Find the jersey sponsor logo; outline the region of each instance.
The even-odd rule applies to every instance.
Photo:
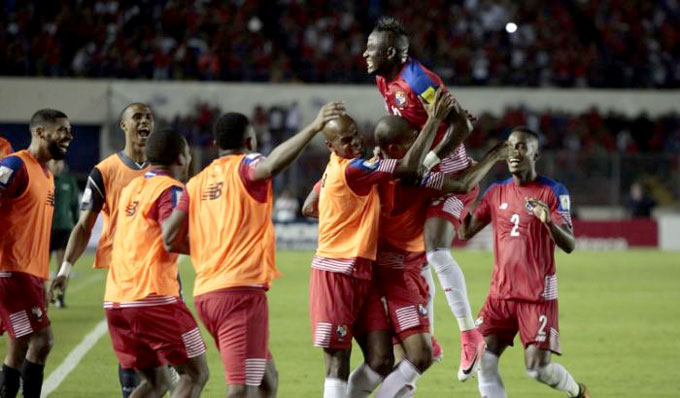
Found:
[[[561,205],[562,209],[566,211],[569,211],[570,209],[570,199],[569,195],[560,195],[559,198]]]
[[[421,94],[421,97],[429,104],[433,102],[435,94],[436,91],[434,87],[430,86]]]
[[[47,202],[46,200],[47,205],[54,207],[55,203],[55,193],[54,191],[50,191],[47,195]]]
[[[133,216],[135,213],[139,204],[139,201],[133,201],[133,202],[128,204],[126,208],[126,215],[129,216]]]
[[[221,196],[222,192],[223,183],[222,182],[218,182],[210,185],[203,191],[201,198],[203,200],[213,200],[217,199]]]
[[[7,185],[9,181],[14,172],[14,170],[8,167],[4,166],[0,166],[0,183]]]
[[[395,93],[395,102],[397,105],[398,106],[402,108],[407,104],[407,98],[404,92],[403,91],[399,91]]]
[[[506,210],[508,208],[508,204],[507,202],[503,202],[499,207],[500,210]]]

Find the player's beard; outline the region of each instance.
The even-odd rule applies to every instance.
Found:
[[[60,147],[57,141],[50,141],[48,144],[48,151],[50,154],[51,158],[57,160],[61,160],[65,158],[66,156],[66,151]]]

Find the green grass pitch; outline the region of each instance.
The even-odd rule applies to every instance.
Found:
[[[663,253],[655,251],[628,251],[624,252],[577,252],[571,255],[558,254],[561,344],[565,355],[558,359],[576,378],[589,386],[594,397],[680,397],[680,304],[680,261],[677,253]],[[279,397],[321,397],[324,371],[321,351],[312,347],[308,313],[308,277],[312,252],[278,252],[277,263],[283,274],[269,291],[271,348],[280,374]],[[66,310],[50,309],[56,344],[48,361],[45,378],[62,362],[68,353],[104,316],[102,301],[105,273],[91,269],[92,255],[85,255],[77,267],[78,276],[72,279]],[[441,293],[437,291],[435,333],[445,350],[444,361],[435,365],[419,380],[417,397],[477,397],[476,379],[462,384],[455,379],[459,356],[459,344],[457,328]],[[51,397],[120,397],[116,363],[109,337],[105,334]],[[509,396],[531,398],[564,396],[529,379],[524,372],[522,352],[516,339],[516,346],[508,350],[501,359],[501,371]],[[454,255],[465,271],[473,311],[477,311],[483,303],[488,287],[493,257],[489,252],[460,251]],[[211,377],[204,391],[203,397],[224,397],[226,391],[221,364],[211,337],[202,331],[209,348],[208,355]],[[180,267],[189,306],[193,310],[192,290],[193,270],[186,258]],[[361,361],[361,353],[356,348],[352,359],[353,367]],[[3,339],[0,350],[5,352]]]

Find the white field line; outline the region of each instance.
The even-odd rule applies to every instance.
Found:
[[[106,320],[101,320],[83,339],[67,356],[63,361],[49,376],[44,383],[42,391],[41,398],[47,397],[56,390],[65,379],[75,368],[89,351],[108,330],[107,324]]]

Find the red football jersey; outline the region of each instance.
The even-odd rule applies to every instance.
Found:
[[[380,76],[376,76],[376,82],[380,93],[384,99],[387,111],[395,115],[403,117],[416,128],[421,129],[429,118],[419,98],[423,98],[428,103],[432,101],[437,87],[444,84],[440,77],[426,68],[415,59],[409,58],[396,78],[390,81]],[[440,163],[439,170],[447,174],[454,173],[466,169],[469,165],[469,161],[465,147],[462,143],[448,156]],[[439,143],[449,127],[445,122],[439,126],[434,142],[433,147]]]
[[[479,220],[493,223],[494,237],[494,254],[495,260],[490,289],[489,297],[499,299],[515,299],[537,302],[557,299],[557,281],[554,257],[555,244],[549,234],[547,227],[527,209],[524,198],[535,198],[549,205],[553,222],[571,225],[570,210],[570,197],[566,188],[560,183],[545,177],[540,177],[525,186],[514,185],[512,178],[492,185],[485,193],[474,213]]]

